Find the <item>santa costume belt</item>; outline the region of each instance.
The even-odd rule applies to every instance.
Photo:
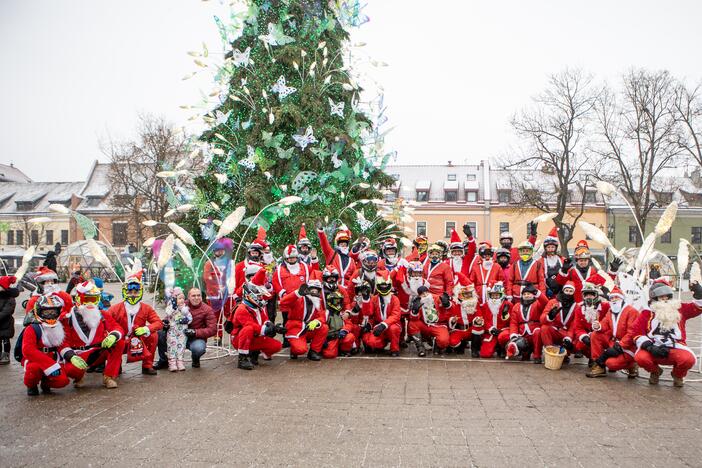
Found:
[[[45,353],[49,353],[50,352],[55,353],[57,352],[57,348],[55,347],[43,347],[38,349],[41,349],[39,350]]]
[[[75,351],[83,351],[93,349],[99,347],[101,347],[101,345],[90,345],[88,346],[73,347],[71,348]]]
[[[520,280],[516,280],[512,283],[515,284],[522,286],[533,285],[534,283],[530,281]]]

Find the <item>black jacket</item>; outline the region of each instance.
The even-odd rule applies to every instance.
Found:
[[[13,315],[16,304],[15,298],[19,296],[19,290],[15,288],[12,288],[0,291],[0,338],[13,338],[15,329]]]

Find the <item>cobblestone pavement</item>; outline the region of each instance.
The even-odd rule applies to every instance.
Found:
[[[558,372],[528,363],[462,359],[414,359],[405,351],[402,358],[351,358],[315,363],[305,360],[291,361],[281,354],[252,372],[236,370],[234,357],[204,360],[201,368],[175,374],[162,371],[155,377],[141,375],[138,364],[125,365],[118,390],[102,389],[100,375],[88,374],[89,388],[75,389],[71,386],[47,396],[27,397],[22,382],[22,370],[16,362],[0,368],[0,467],[133,465],[166,466],[520,466],[637,466],[702,466],[702,383],[689,383],[682,389],[674,389],[669,381],[652,388],[644,378],[630,381],[620,374],[611,374],[605,379],[586,379],[584,365],[571,365]]]
[[[27,397],[21,382],[21,368],[15,363],[0,370],[0,429],[0,466],[98,466],[108,464],[166,466],[284,466],[586,466],[700,466],[702,455],[702,384],[693,383],[676,390],[667,382],[652,388],[642,379],[632,382],[619,374],[596,380],[584,378],[584,366],[574,365],[556,372],[531,364],[488,361],[350,358],[317,363],[278,356],[251,372],[237,371],[233,357],[203,361],[202,368],[174,374],[162,371],[156,377],[142,376],[137,365],[126,365],[117,390],[101,389],[99,375],[89,375],[89,389],[64,388],[49,396]]]

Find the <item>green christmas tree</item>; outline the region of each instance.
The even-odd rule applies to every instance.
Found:
[[[204,117],[211,127],[198,138],[206,148],[207,169],[196,181],[198,218],[222,219],[240,205],[246,207],[246,217],[231,237],[238,241],[246,228],[252,229],[243,241],[250,241],[258,225],[266,229],[270,243],[278,249],[295,240],[301,223],[306,223],[312,240],[312,229],[318,219],[331,229],[345,223],[357,236],[363,235],[376,240],[398,232],[378,215],[382,189],[393,182],[383,171],[391,155],[382,149],[383,134],[378,126],[384,120],[382,103],[376,107],[376,115],[370,116],[359,109],[361,89],[348,66],[350,45],[348,29],[364,22],[358,1],[250,0],[246,12],[233,11],[228,19],[216,18],[225,49],[225,60],[218,68],[217,79],[220,85],[219,104]],[[294,205],[286,206],[275,202],[291,195],[302,199]]]

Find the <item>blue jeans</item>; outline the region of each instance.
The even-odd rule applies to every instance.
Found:
[[[186,346],[191,352],[193,360],[199,360],[201,356],[206,353],[206,340],[195,338],[187,338]],[[161,329],[158,333],[158,348],[159,360],[165,363],[168,359],[166,354],[167,350],[166,332]]]

